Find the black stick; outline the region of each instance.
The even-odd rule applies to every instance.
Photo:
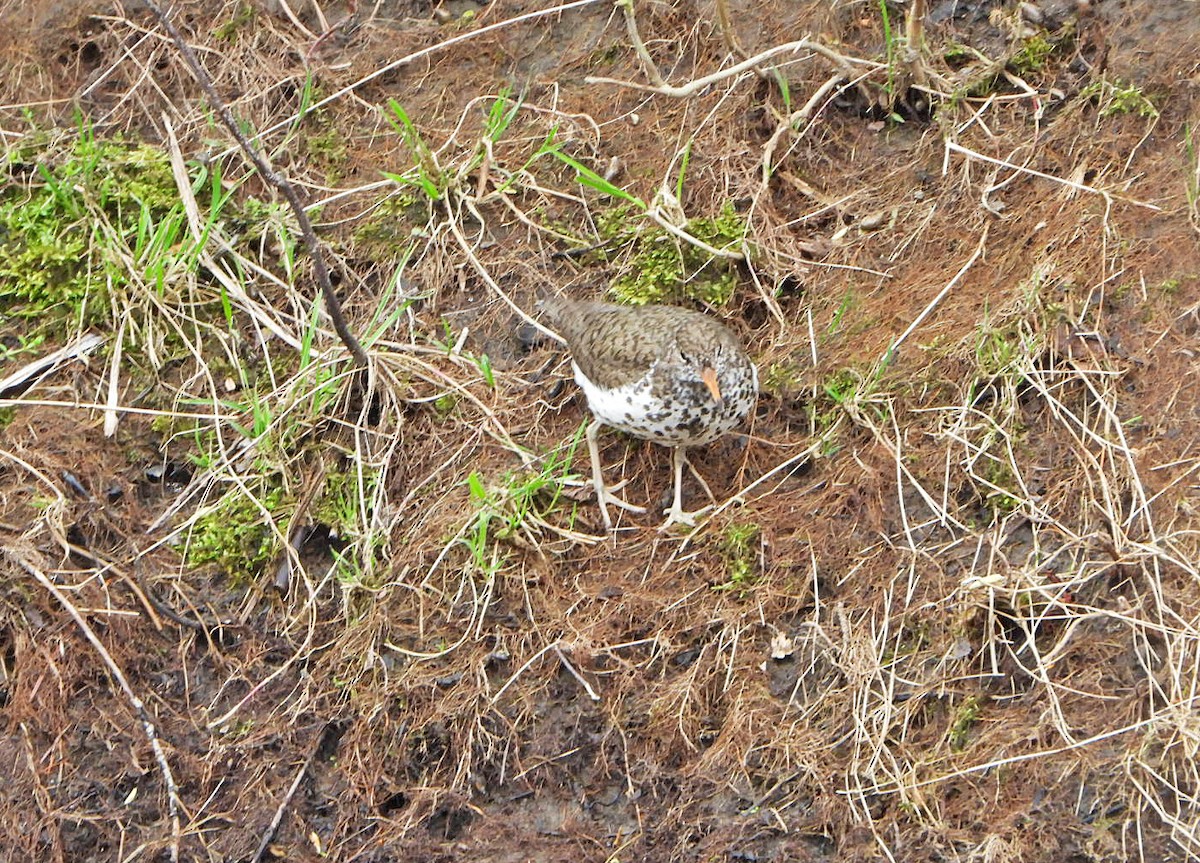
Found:
[[[217,92],[211,79],[201,65],[192,49],[164,11],[152,0],[145,0],[147,6],[155,15],[176,44],[211,105],[241,148],[251,160],[262,177],[283,194],[296,216],[306,248],[313,260],[316,277],[335,331],[351,354],[358,369],[365,370],[368,365],[368,357],[347,323],[339,301],[332,287],[327,266],[317,238],[307,215],[292,184],[274,170],[239,128],[226,104]]]

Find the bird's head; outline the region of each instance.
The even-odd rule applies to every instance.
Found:
[[[706,388],[713,400],[718,406],[724,403],[724,397],[720,388],[718,370],[723,364],[723,346],[717,345],[715,351],[711,345],[707,345],[701,350],[688,350],[685,346],[680,352],[685,363],[689,367],[691,372]]]

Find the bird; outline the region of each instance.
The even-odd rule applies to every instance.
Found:
[[[576,382],[583,391],[593,418],[586,433],[596,495],[605,528],[612,530],[608,504],[636,512],[646,511],[614,496],[604,483],[597,434],[604,425],[672,449],[674,481],[673,501],[662,529],[676,523],[693,527],[697,513],[684,512],[681,499],[682,469],[686,463],[708,492],[707,486],[687,460],[686,449],[714,441],[740,424],[754,406],[758,392],[758,372],[735,334],[718,319],[691,309],[667,305],[626,306],[600,301],[575,300],[560,296],[546,296],[538,302],[542,314],[568,346]]]

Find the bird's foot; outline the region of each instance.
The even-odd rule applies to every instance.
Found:
[[[616,496],[614,492],[619,491],[627,485],[628,480],[623,480],[611,486],[606,485],[597,492],[597,498],[603,498],[603,502],[634,513],[645,513],[647,508],[632,504]]]
[[[618,491],[626,485],[626,481],[622,481],[610,487],[603,483],[598,486],[593,482],[593,489],[595,493],[604,525],[607,530],[613,530],[613,524],[608,508],[608,504],[633,513],[646,513],[646,508],[632,504],[617,496],[613,492]]]
[[[598,498],[602,497],[604,502],[633,513],[646,513],[646,508],[628,502],[612,493],[618,490],[626,484],[622,482],[611,488],[604,489],[601,494],[598,494]]]
[[[664,511],[668,518],[659,526],[659,531],[665,531],[677,524],[687,528],[694,528],[698,523],[697,519],[713,508],[709,506],[690,512],[685,511],[680,507],[674,506]]]

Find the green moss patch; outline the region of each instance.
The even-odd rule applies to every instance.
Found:
[[[690,300],[717,306],[727,303],[733,295],[738,280],[737,261],[715,257],[708,252],[677,237],[660,227],[636,223],[632,206],[624,205],[610,210],[598,219],[599,233],[609,243],[607,257],[623,261],[622,271],[609,287],[615,298],[626,304],[673,303]],[[744,218],[727,202],[717,216],[692,219],[683,227],[686,232],[716,249],[739,249],[744,242],[748,228]]]

